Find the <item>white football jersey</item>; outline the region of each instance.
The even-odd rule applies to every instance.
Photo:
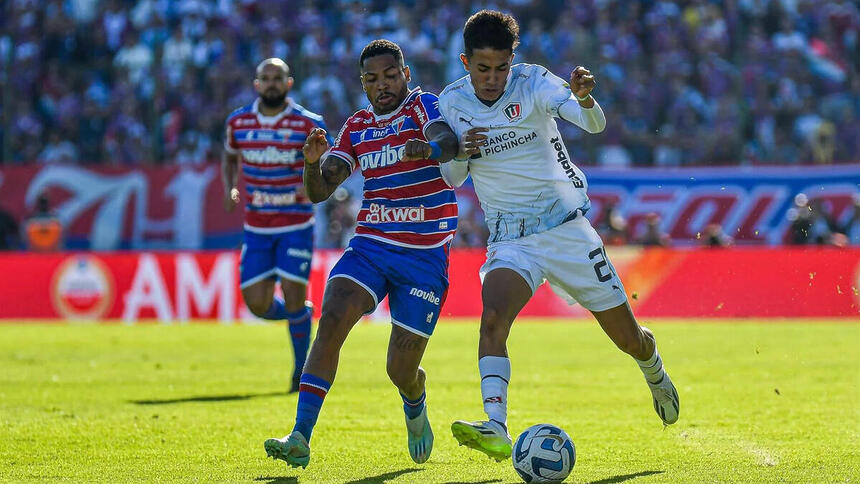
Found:
[[[559,107],[573,97],[567,82],[540,66],[529,64],[512,65],[504,94],[491,106],[485,105],[476,95],[468,75],[448,85],[439,96],[440,112],[460,140],[466,131],[474,127],[488,128],[488,143],[481,148],[481,153],[468,160],[468,167],[490,231],[490,242],[514,239],[547,230],[559,225],[579,210],[582,215],[589,207],[586,177],[570,158],[554,119],[559,116]],[[580,126],[579,120],[570,120]]]

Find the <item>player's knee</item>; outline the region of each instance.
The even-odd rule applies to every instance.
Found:
[[[480,333],[484,337],[489,337],[493,339],[501,338],[505,338],[509,330],[511,319],[505,312],[501,311],[494,307],[490,306],[485,306],[482,312]]]
[[[617,335],[613,340],[617,347],[626,354],[636,357],[641,357],[645,353],[646,341],[647,338],[644,332],[640,331],[630,331]]]
[[[655,338],[653,332],[648,328],[640,325],[640,329],[643,334],[645,339],[647,340],[645,343],[650,342],[655,344]]]
[[[321,311],[320,322],[321,326],[325,320],[326,326],[337,326],[347,319],[347,309],[339,305],[328,305],[323,307]]]
[[[324,308],[318,322],[318,327],[316,337],[320,344],[326,345],[335,340],[337,340],[345,323],[346,313],[342,309],[336,308]]]
[[[283,290],[285,308],[289,312],[294,313],[303,309],[306,304],[306,293],[303,286],[294,285]]]
[[[336,311],[323,311],[318,322],[317,338],[323,338],[332,333],[340,318]]]
[[[399,389],[408,388],[416,380],[417,374],[414,370],[405,369],[395,362],[389,361],[387,365],[387,374],[392,383]]]
[[[266,298],[254,295],[245,295],[244,297],[246,305],[251,312],[253,314],[258,317],[263,317],[267,313],[272,302],[271,298]]]

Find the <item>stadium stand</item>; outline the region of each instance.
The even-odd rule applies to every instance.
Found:
[[[484,4],[468,1],[413,1],[345,0],[274,2],[247,0],[104,0],[9,0],[0,19],[0,63],[2,67],[2,162],[8,164],[65,162],[115,165],[211,163],[221,157],[224,118],[232,109],[255,98],[250,76],[259,59],[274,56],[288,60],[296,80],[295,99],[323,117],[334,131],[354,110],[367,104],[357,79],[357,55],[368,40],[381,37],[400,42],[413,70],[414,84],[435,92],[464,73],[459,61],[462,20]],[[595,94],[606,111],[609,125],[600,137],[589,137],[571,125],[562,126],[568,147],[579,164],[612,167],[791,164],[825,164],[855,161],[860,145],[860,11],[851,0],[646,0],[634,2],[606,0],[506,0],[493,4],[516,15],[522,27],[518,61],[544,64],[561,74],[578,65],[588,66],[599,78]],[[464,221],[458,243],[482,246],[481,235],[470,233],[471,220]],[[342,246],[343,233],[329,233],[322,245]],[[353,203],[351,197],[341,196],[333,204]],[[328,207],[325,213],[340,213],[338,207]],[[484,223],[475,216],[476,232]]]

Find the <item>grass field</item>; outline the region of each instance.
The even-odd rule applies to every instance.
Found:
[[[475,323],[440,324],[423,361],[428,374],[428,408],[437,438],[430,462],[418,466],[408,458],[401,403],[384,370],[388,325],[358,325],[342,353],[339,375],[327,399],[314,435],[311,465],[305,471],[289,469],[283,462],[265,459],[263,439],[286,434],[292,425],[297,396],[283,394],[292,363],[283,326],[220,326],[0,325],[0,482],[242,482],[285,483],[470,482],[475,483],[520,482],[509,461],[496,463],[478,453],[457,446],[448,429],[453,418],[482,419],[476,359],[477,327]],[[664,429],[653,409],[647,388],[633,361],[615,349],[595,324],[519,321],[509,342],[514,371],[509,394],[511,434],[535,423],[550,422],[565,428],[576,444],[578,460],[569,482],[611,483],[628,482],[860,482],[860,324],[819,321],[777,324],[773,321],[697,324],[674,321],[650,323],[682,400],[680,423]]]

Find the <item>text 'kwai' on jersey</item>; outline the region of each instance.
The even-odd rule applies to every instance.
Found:
[[[322,118],[290,100],[283,111],[274,116],[266,116],[259,112],[259,100],[236,110],[227,119],[227,139],[224,146],[227,152],[241,156],[241,172],[245,185],[245,229],[257,233],[274,233],[305,228],[313,224],[313,205],[303,192],[303,174],[304,160],[302,148],[309,133],[315,127],[325,128]]]
[[[356,235],[375,239],[405,247],[428,248],[441,246],[452,239],[457,227],[457,206],[453,188],[442,178],[439,161],[429,159],[402,161],[406,142],[414,138],[426,140],[425,129],[434,122],[443,122],[438,106],[438,98],[417,88],[412,90],[402,104],[389,115],[376,115],[370,107],[357,112],[345,123],[329,153],[346,161],[352,170],[359,168],[364,178],[364,198],[357,220]]]

